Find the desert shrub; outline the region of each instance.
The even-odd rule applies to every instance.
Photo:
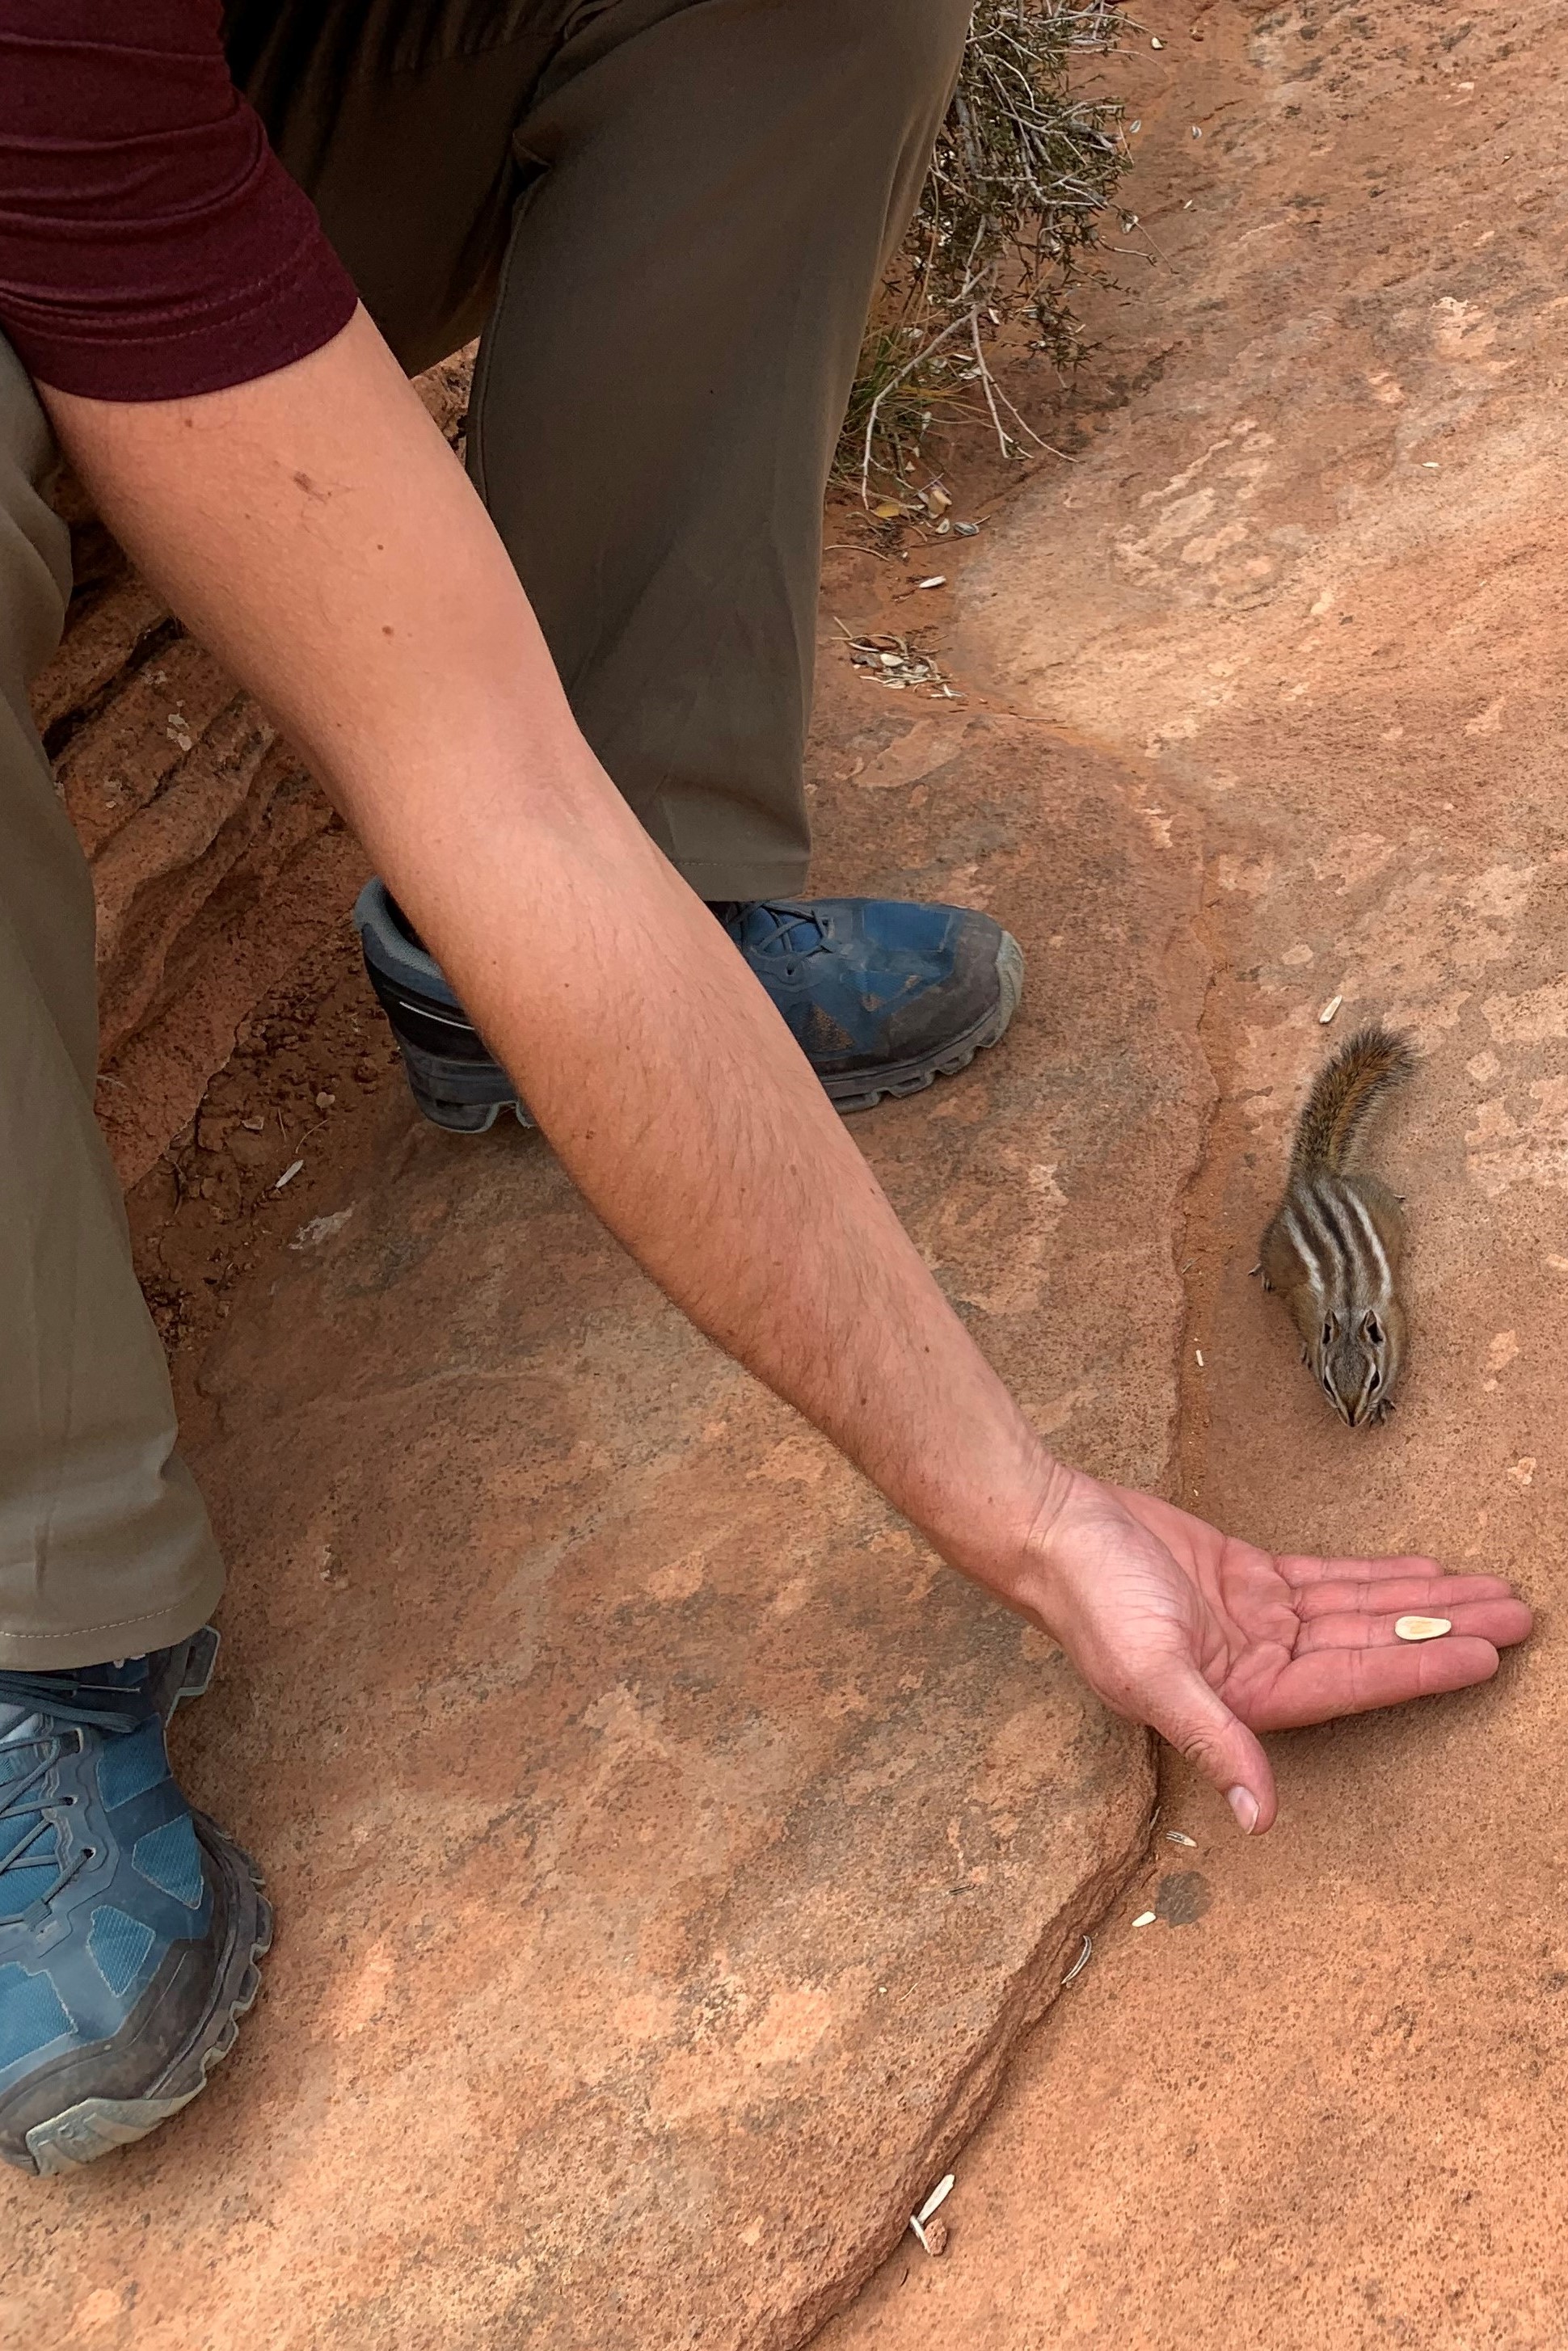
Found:
[[[1105,0],[977,0],[957,87],[912,227],[887,280],[867,334],[837,459],[837,475],[869,497],[877,486],[896,487],[933,421],[969,415],[988,420],[1005,453],[1017,455],[1032,436],[998,383],[988,356],[998,329],[1021,318],[1033,325],[1035,343],[1065,374],[1078,359],[1082,338],[1067,296],[1128,162],[1119,99],[1073,86],[1083,60],[1113,51],[1124,20]]]

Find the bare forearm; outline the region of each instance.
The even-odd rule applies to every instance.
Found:
[[[643,833],[580,739],[510,562],[460,470],[362,315],[331,347],[278,375],[199,401],[134,408],[47,395],[61,438],[108,520],[185,618],[261,697],[315,766],[517,1080],[564,1163],[605,1220],[694,1321],[823,1428],[957,1564],[1022,1602],[1032,1596],[1025,1534],[1051,1489],[1052,1467],[948,1307],[768,1001],[716,925]]]

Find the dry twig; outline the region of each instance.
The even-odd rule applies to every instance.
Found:
[[[836,472],[871,505],[873,484],[902,493],[905,470],[934,419],[975,414],[971,388],[978,383],[990,424],[1005,455],[1021,454],[1024,437],[1044,447],[995,381],[987,347],[1008,322],[1025,318],[1036,328],[1034,345],[1067,372],[1082,348],[1065,295],[1083,255],[1097,243],[1096,223],[1130,161],[1115,99],[1072,91],[1069,74],[1079,60],[1113,52],[1124,20],[1106,0],[977,0],[957,88],[913,224],[867,338],[841,445]]]

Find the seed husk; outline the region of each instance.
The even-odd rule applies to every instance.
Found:
[[[1452,1631],[1452,1621],[1442,1617],[1410,1614],[1397,1618],[1394,1628],[1396,1637],[1406,1641],[1416,1642],[1437,1638]]]
[[[923,2224],[927,2223],[955,2186],[955,2177],[950,2173],[944,2177],[920,2207],[915,2216]]]

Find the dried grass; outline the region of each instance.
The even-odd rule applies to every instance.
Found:
[[[867,335],[835,466],[836,478],[855,486],[868,505],[875,489],[896,496],[932,423],[986,419],[1006,455],[1019,455],[1038,439],[1002,392],[988,356],[1000,327],[1022,319],[1033,325],[1033,345],[1067,374],[1079,358],[1082,342],[1066,296],[1129,161],[1117,99],[1073,89],[1072,74],[1084,59],[1113,53],[1125,20],[1103,0],[1060,6],[1055,0],[977,0],[956,97],[943,128],[918,210]]]

